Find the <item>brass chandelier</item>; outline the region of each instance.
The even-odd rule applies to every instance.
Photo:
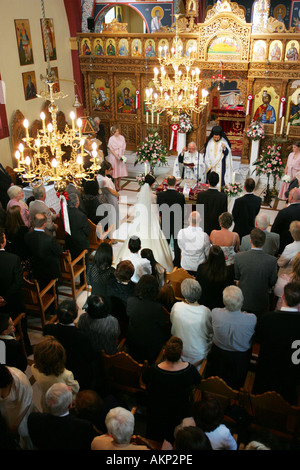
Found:
[[[57,114],[58,108],[54,101],[67,96],[62,92],[53,93],[53,87],[57,80],[51,69],[48,48],[48,34],[45,25],[45,20],[44,1],[41,0],[42,18],[43,30],[46,44],[45,47],[48,66],[46,77],[39,77],[47,84],[48,92],[42,92],[37,96],[46,99],[49,103],[48,107],[51,117],[51,121],[46,127],[46,118],[45,113],[41,113],[40,117],[42,121],[42,129],[38,130],[36,138],[29,136],[29,124],[27,118],[23,122],[25,129],[26,135],[23,139],[25,146],[22,142],[15,154],[17,161],[17,167],[13,170],[19,174],[23,182],[27,182],[36,186],[48,183],[53,181],[55,189],[61,193],[65,191],[67,184],[71,182],[80,187],[81,179],[93,179],[96,171],[101,167],[98,164],[98,159],[97,144],[93,143],[92,157],[90,159],[91,165],[86,171],[83,165],[85,155],[88,155],[84,150],[85,138],[82,134],[82,119],[76,119],[76,115],[73,110],[70,114],[72,124],[70,128],[67,124],[62,132],[58,130],[57,121]],[[64,158],[65,152],[64,148],[68,148],[71,150],[69,158]],[[78,102],[75,99],[74,107],[78,106]]]
[[[155,67],[153,80],[154,88],[146,88],[145,92],[146,96],[145,103],[152,114],[156,113],[158,115],[165,111],[172,116],[171,121],[175,122],[179,120],[180,113],[184,112],[190,115],[193,112],[200,113],[207,105],[207,90],[202,89],[201,98],[197,95],[202,82],[199,68],[191,69],[195,59],[195,50],[190,47],[188,56],[183,56],[183,51],[180,42],[178,27],[178,20],[179,14],[175,14],[175,21],[176,31],[170,55],[167,48],[160,48],[158,58],[160,65],[160,70]],[[170,77],[166,69],[171,65],[173,69],[173,76]]]

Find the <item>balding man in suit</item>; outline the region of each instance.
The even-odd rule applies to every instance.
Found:
[[[237,232],[241,239],[246,235],[250,234],[251,230],[255,227],[255,218],[260,210],[262,199],[258,196],[253,193],[255,188],[255,182],[253,178],[247,178],[245,181],[244,186],[246,193],[242,196],[236,199],[232,210],[232,214],[234,219],[234,226],[233,231]]]

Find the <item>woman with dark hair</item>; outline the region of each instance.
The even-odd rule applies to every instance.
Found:
[[[142,377],[147,389],[147,426],[146,437],[161,442],[165,439],[171,443],[173,442],[175,427],[180,424],[181,420],[185,417],[191,415],[192,409],[192,393],[193,387],[197,386],[201,381],[201,377],[194,366],[187,362],[182,361],[183,341],[178,337],[172,336],[167,342],[164,348],[164,360],[158,364],[154,364],[145,371]]]
[[[159,285],[159,288],[163,286],[165,282],[166,269],[159,263],[158,263],[154,257],[153,252],[150,248],[145,248],[141,250],[141,257],[149,260],[151,265],[152,271],[152,275],[156,277],[158,281]]]
[[[233,266],[235,254],[239,251],[240,243],[240,238],[238,232],[233,232],[229,230],[233,223],[233,218],[232,214],[228,212],[224,212],[219,216],[219,220],[220,230],[213,230],[210,235],[210,239],[211,243],[217,245],[221,247],[224,253],[227,266]]]
[[[97,181],[103,195],[107,200],[107,215],[108,227],[113,226],[111,234],[119,227],[119,209],[118,200],[120,195],[116,188],[111,176],[113,168],[110,162],[106,161],[101,162],[101,167],[99,173],[97,177]],[[105,228],[103,226],[103,231]]]
[[[44,400],[47,390],[55,383],[63,382],[72,390],[74,400],[79,390],[79,383],[74,378],[73,372],[65,368],[66,362],[66,353],[64,348],[59,341],[56,340],[54,336],[44,336],[39,343],[35,346],[34,353],[34,362],[31,366],[31,372],[37,383],[42,394],[41,401],[42,407],[45,412],[47,411]]]
[[[147,360],[151,363],[155,361],[162,348],[164,340],[165,313],[162,307],[157,300],[159,288],[157,279],[151,275],[143,275],[136,285],[135,292],[136,296],[128,298],[127,305],[127,314],[129,321],[127,336],[127,344],[129,352],[136,361],[140,362]]]
[[[158,295],[158,302],[169,312],[170,312],[173,306],[177,301],[176,297],[175,296],[174,290],[169,280],[160,289]]]
[[[82,313],[79,318],[78,324],[78,328],[86,333],[90,341],[97,356],[100,355],[102,349],[108,354],[113,354],[117,352],[117,340],[120,334],[120,329],[118,320],[111,315],[109,305],[106,298],[95,295],[90,295],[87,300],[87,304],[86,313]]]
[[[189,426],[191,427],[185,427],[179,430],[176,435],[175,440],[174,450],[179,451],[200,451],[213,450],[210,442],[203,430],[197,427]]]
[[[96,180],[93,180],[84,182],[84,187],[83,204],[85,208],[88,219],[92,221],[96,226],[103,217],[97,215],[97,210],[99,206],[103,203],[107,202],[107,199],[100,193],[101,191]]]
[[[202,291],[199,303],[206,306],[211,310],[217,307],[224,307],[223,300],[223,290],[228,286],[234,284],[234,276],[233,271],[226,267],[226,265],[224,253],[221,247],[217,245],[212,245],[210,249],[207,261],[204,263],[199,265],[196,274],[196,279],[202,288]]]
[[[6,215],[6,230],[5,230],[7,241],[6,249],[10,252],[18,255],[24,267],[24,262],[29,258],[25,242],[24,241],[24,236],[29,230],[28,226],[24,223],[21,212],[21,209],[19,205],[15,205],[8,208]]]
[[[93,263],[89,265],[87,273],[87,281],[90,286],[91,284],[91,295],[97,295],[103,297],[107,297],[107,287],[114,277],[114,273],[115,269],[112,265],[113,259],[113,253],[112,246],[108,243],[104,241],[104,242],[100,244],[96,251]]]

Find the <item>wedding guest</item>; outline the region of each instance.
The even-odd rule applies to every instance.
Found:
[[[20,206],[21,211],[21,215],[24,223],[27,227],[31,228],[31,220],[29,212],[28,205],[23,201],[24,195],[23,189],[18,186],[14,185],[9,187],[10,188],[6,191],[10,199],[8,203],[6,208],[7,210],[11,207],[16,205]]]
[[[239,251],[240,243],[240,238],[237,232],[229,231],[233,223],[233,216],[228,212],[223,212],[219,217],[220,230],[213,230],[210,235],[210,240],[213,245],[217,245],[221,247],[223,251],[225,256],[226,266],[232,266],[234,263],[235,254]]]
[[[300,140],[297,140],[292,146],[292,151],[288,156],[284,174],[289,176],[292,181],[295,178],[296,174],[300,169]],[[285,194],[287,190],[288,192],[289,187],[289,183],[285,182],[282,182],[282,185],[280,189],[278,197],[281,199],[286,199],[286,195]]]
[[[280,269],[279,270],[278,275],[285,273],[291,272],[292,268],[293,259],[300,251],[300,221],[293,221],[290,225],[290,232],[294,242],[290,244],[286,245],[282,253],[278,259],[277,263]]]
[[[72,390],[74,400],[79,390],[79,383],[74,379],[73,372],[65,368],[66,360],[66,353],[64,347],[52,336],[44,336],[39,343],[36,344],[34,351],[34,361],[31,367],[31,371],[41,392],[41,403],[43,411],[47,411],[45,400],[45,395],[48,389],[55,383],[63,382]]]
[[[118,202],[120,194],[117,191],[114,183],[110,177],[113,168],[110,162],[104,161],[101,165],[97,179],[98,184],[103,194],[107,200],[107,204],[103,204],[102,208],[104,213],[106,207],[107,215],[107,227],[111,229],[109,236],[109,238],[112,238],[112,234],[119,226],[119,207]],[[106,230],[106,226],[102,228]]]
[[[24,222],[21,213],[21,209],[19,205],[12,206],[7,210],[6,217],[6,231],[5,229],[6,237],[8,242],[6,247],[8,251],[17,255],[20,259],[24,268],[24,263],[29,257],[27,247],[24,240],[25,234],[29,232],[29,228]]]
[[[96,251],[93,262],[89,266],[87,273],[87,281],[91,288],[91,294],[100,296],[107,297],[107,286],[113,281],[115,269],[112,265],[113,259],[113,252],[112,248],[110,244],[105,241],[99,245]]]
[[[141,257],[149,260],[151,265],[152,271],[152,275],[156,277],[159,283],[159,287],[161,287],[164,285],[165,281],[166,272],[166,268],[164,267],[159,263],[158,263],[154,257],[153,252],[150,248],[145,248],[141,250]]]
[[[170,312],[173,306],[177,301],[176,297],[175,296],[174,290],[169,280],[168,282],[164,284],[165,285],[160,288],[158,296],[158,302],[169,312]]]
[[[276,310],[280,310],[283,302],[283,297],[284,289],[285,285],[291,282],[295,282],[300,284],[300,251],[293,259],[292,263],[292,267],[290,272],[284,272],[283,274],[279,275],[276,283],[274,287],[274,295],[278,298],[276,306]],[[298,308],[300,311],[300,304]]]
[[[126,142],[124,136],[121,135],[119,130],[117,126],[112,126],[110,130],[111,134],[107,145],[108,149],[108,154],[107,159],[111,164],[113,168],[112,175],[115,181],[116,189],[117,191],[121,191],[121,187],[120,183],[121,177],[125,177],[128,176],[128,171],[125,162],[121,160],[124,155],[126,147]]]
[[[1,341],[5,344],[6,356],[6,365],[11,367],[15,367],[25,373],[27,366],[27,357],[23,349],[21,342],[16,340],[15,333],[15,327],[12,319],[9,313],[0,313],[0,343]]]

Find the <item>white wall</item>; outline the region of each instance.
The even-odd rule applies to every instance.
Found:
[[[40,23],[41,15],[40,0],[0,0],[0,69],[1,77],[5,85],[6,97],[6,111],[10,132],[14,113],[19,109],[29,121],[29,124],[39,117],[44,101],[41,97],[26,101],[23,89],[22,73],[34,70],[37,84],[37,93],[42,90],[46,90],[46,86],[40,79],[40,74],[46,75],[47,64],[44,58],[41,27]],[[73,73],[69,40],[70,36],[68,23],[63,0],[45,0],[45,17],[53,19],[56,44],[57,60],[51,60],[51,67],[58,67],[61,91],[69,96],[56,102],[59,109],[65,113],[68,121],[74,98],[74,86],[72,82],[66,82],[62,79],[73,80]],[[14,19],[28,19],[30,26],[34,64],[20,66]],[[4,166],[8,165],[12,166],[13,162],[11,138],[0,139],[0,161]]]

